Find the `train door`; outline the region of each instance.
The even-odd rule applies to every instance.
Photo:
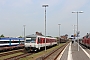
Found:
[[[42,46],[41,38],[39,36],[38,39],[38,47],[39,51]]]
[[[45,45],[44,46],[45,40],[45,38],[40,38],[41,42],[41,46],[44,47]]]
[[[90,38],[88,39],[89,41],[89,48],[90,46]]]

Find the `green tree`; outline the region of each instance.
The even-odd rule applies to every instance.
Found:
[[[20,38],[22,38],[22,36],[17,37]]]
[[[54,37],[58,39],[60,37]]]
[[[0,37],[4,37],[3,33]]]
[[[45,36],[48,37],[53,37],[51,36]]]

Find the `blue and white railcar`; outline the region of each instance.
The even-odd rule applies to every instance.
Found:
[[[18,45],[24,42],[24,38],[0,38],[0,46],[9,46]]]

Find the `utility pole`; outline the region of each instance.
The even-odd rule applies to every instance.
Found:
[[[24,42],[25,40],[25,26],[27,25],[23,25],[24,29]]]
[[[59,26],[59,44],[60,42],[60,25],[62,24],[58,24]]]

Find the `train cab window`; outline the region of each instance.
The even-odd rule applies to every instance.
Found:
[[[30,43],[30,40],[26,40],[26,43]]]
[[[35,43],[36,42],[36,38],[26,38],[26,43]]]

